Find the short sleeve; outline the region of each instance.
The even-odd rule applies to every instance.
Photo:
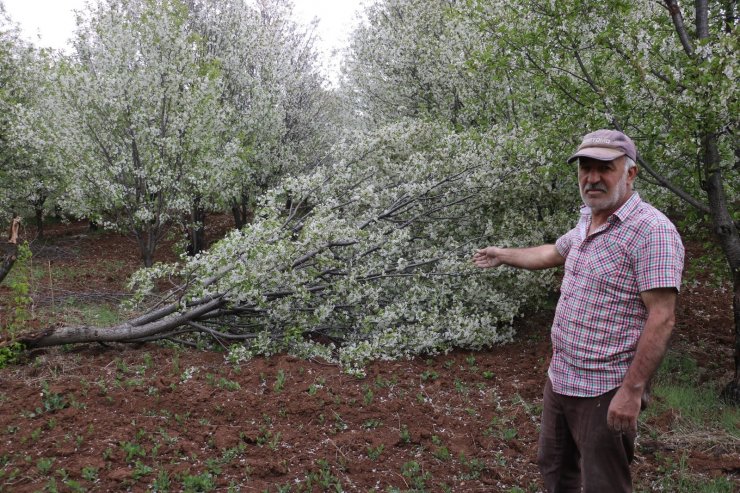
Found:
[[[568,232],[558,238],[555,244],[556,248],[559,253],[563,258],[567,258],[574,240],[578,234],[578,227],[572,229]]]
[[[672,224],[668,223],[655,226],[645,235],[636,253],[635,264],[635,270],[637,277],[638,288],[640,292],[658,288],[674,288],[680,290],[682,273],[684,261],[684,248],[680,236]]]

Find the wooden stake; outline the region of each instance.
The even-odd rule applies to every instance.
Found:
[[[13,218],[11,223],[8,243],[13,244],[17,244],[19,228],[21,217],[17,216]]]

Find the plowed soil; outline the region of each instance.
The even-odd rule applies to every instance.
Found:
[[[515,343],[478,352],[457,351],[444,356],[371,364],[362,380],[321,361],[305,361],[284,355],[255,359],[237,367],[227,364],[223,353],[154,344],[131,346],[89,345],[36,351],[0,372],[0,491],[19,492],[46,491],[453,491],[457,492],[540,491],[542,487],[536,465],[536,446],[541,397],[550,352],[549,327],[553,312],[545,311],[519,319]],[[49,287],[42,278],[33,292],[38,308],[73,298],[108,304],[125,292],[126,277],[140,265],[134,242],[113,233],[90,233],[82,222],[48,228],[46,242],[34,242],[34,261],[55,269],[63,267],[86,274],[52,280]],[[740,443],[734,439],[695,438],[685,447],[663,438],[673,432],[679,417],[666,412],[642,421],[633,473],[638,491],[654,491],[674,471],[710,479],[723,475],[740,489]],[[701,282],[682,291],[673,348],[695,357],[707,385],[731,380],[733,339],[730,292]],[[230,224],[223,216],[214,222],[209,236],[216,237]],[[173,256],[166,243],[159,249],[158,260]],[[0,286],[0,304],[7,306],[9,288]],[[688,263],[696,256],[697,248],[689,248]],[[108,265],[96,274],[95,265]]]

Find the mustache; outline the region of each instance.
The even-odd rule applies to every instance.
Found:
[[[606,187],[602,184],[598,183],[594,184],[589,184],[585,185],[584,189],[584,193],[592,190],[600,191],[606,193],[607,191]]]

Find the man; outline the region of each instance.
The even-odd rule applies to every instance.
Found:
[[[584,206],[577,226],[557,240],[555,244],[521,249],[490,247],[476,251],[472,261],[480,268],[496,267],[503,264],[526,269],[541,269],[566,265],[551,335],[553,354],[545,387],[538,455],[538,461],[547,491],[622,492],[632,490],[630,471],[638,416],[648,383],[663,357],[673,327],[676,298],[680,286],[684,252],[680,238],[673,224],[660,212],[640,199],[632,187],[637,174],[635,145],[630,138],[618,131],[599,130],[585,136],[581,145],[568,162],[578,161],[578,182]]]

